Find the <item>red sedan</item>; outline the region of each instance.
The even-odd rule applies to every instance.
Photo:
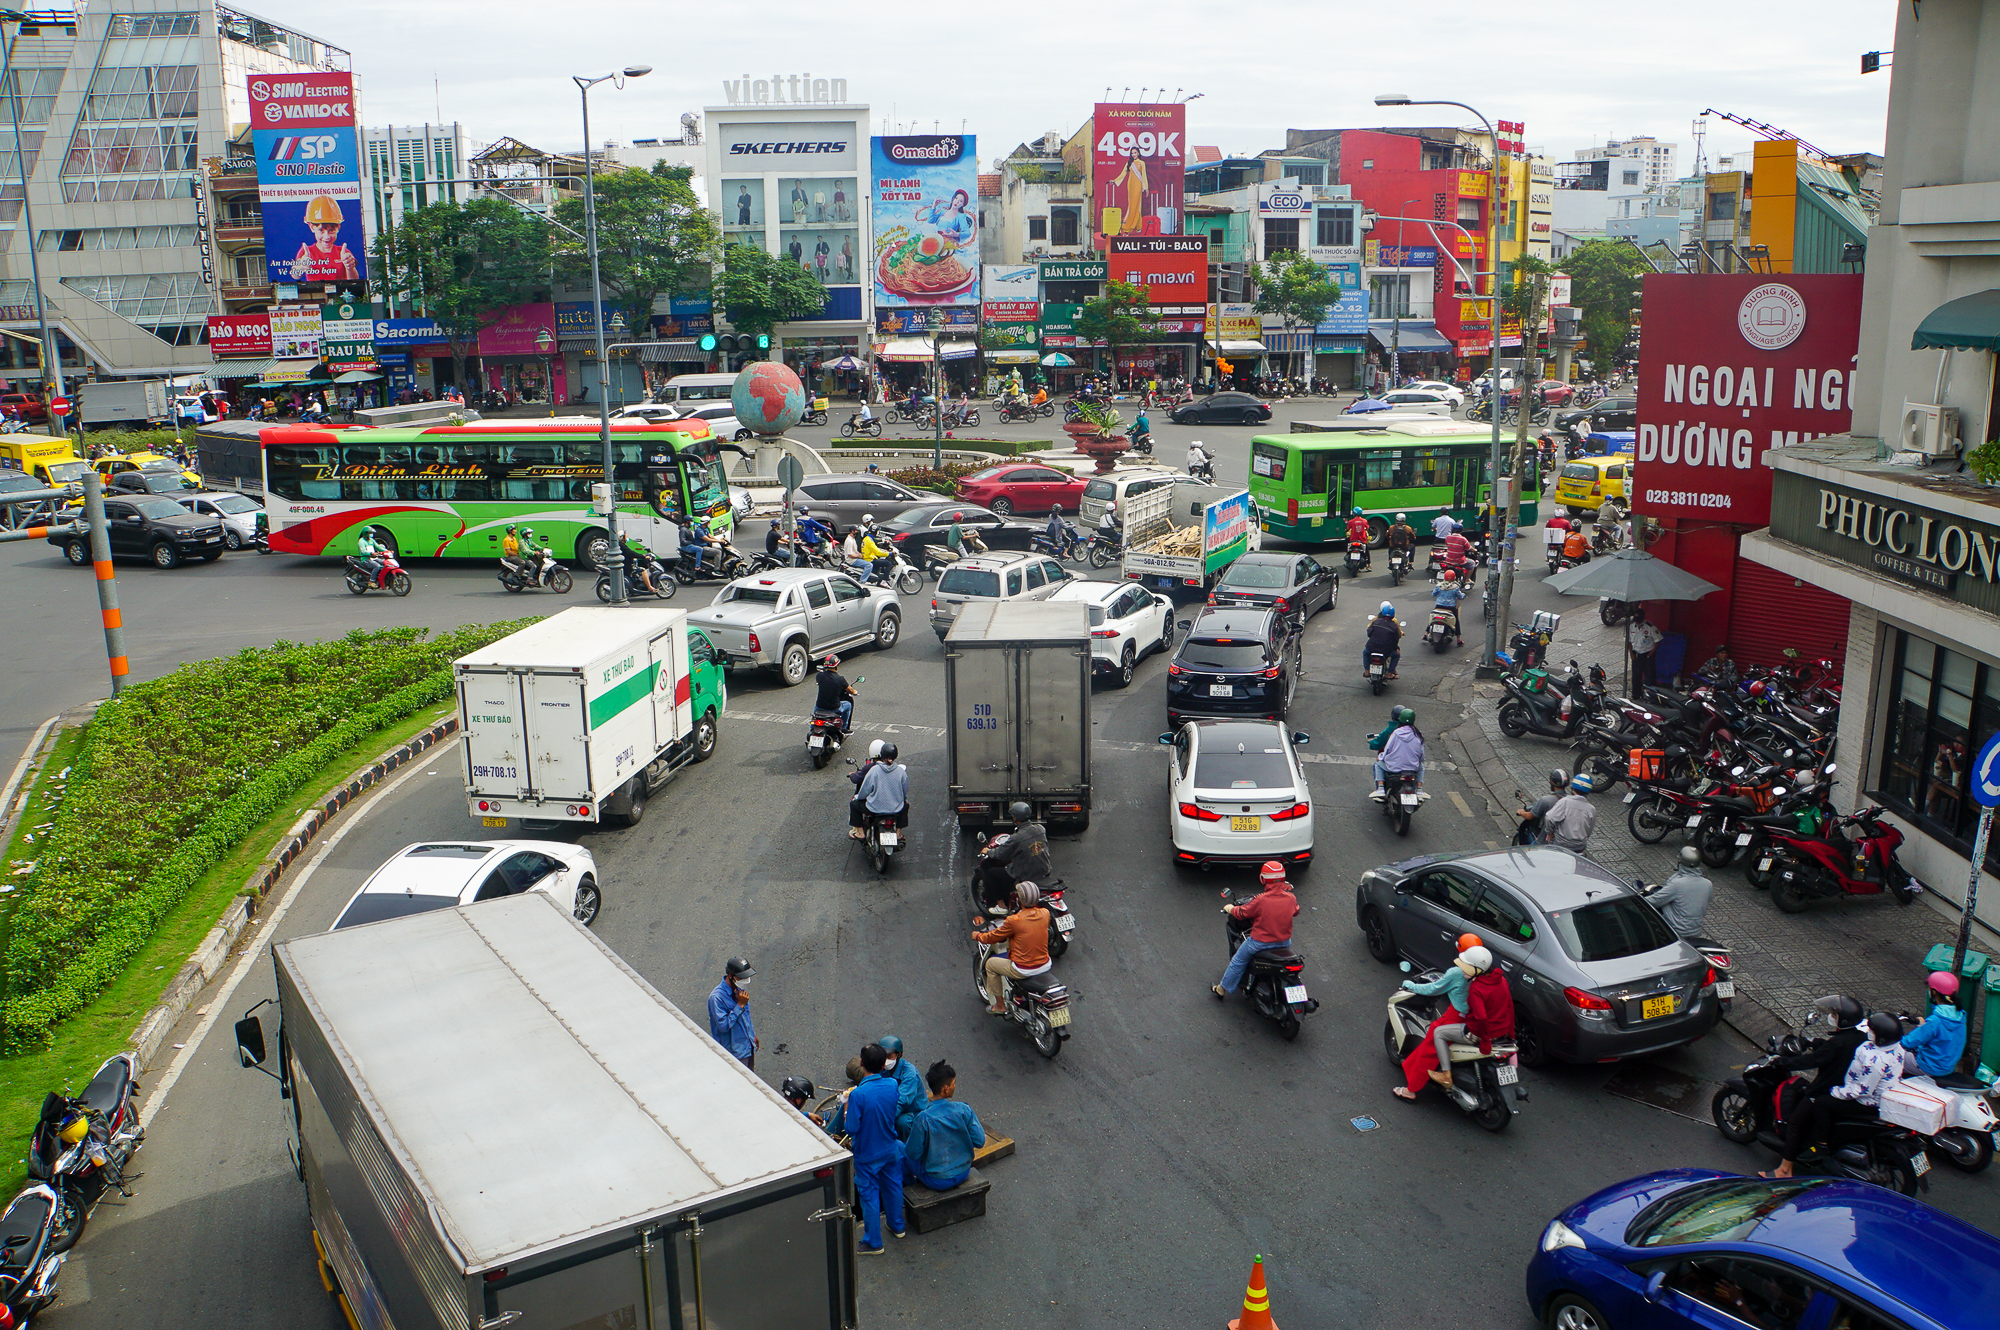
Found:
[[[1059,503],[1065,513],[1073,516],[1077,513],[1086,482],[1080,477],[1038,463],[1008,463],[991,467],[961,479],[956,486],[956,496],[966,502],[979,505],[1003,516],[1011,514],[1043,514]]]

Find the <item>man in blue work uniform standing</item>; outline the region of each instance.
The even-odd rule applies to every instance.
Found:
[[[898,1082],[883,1073],[889,1057],[880,1044],[869,1044],[860,1051],[864,1078],[848,1097],[844,1121],[850,1138],[857,1197],[862,1213],[864,1232],[858,1251],[864,1255],[882,1254],[881,1218],[886,1212],[896,1237],[905,1237],[903,1191],[904,1148],[896,1130]]]
[[[747,959],[734,957],[727,960],[725,978],[712,991],[708,1000],[710,1031],[713,1038],[748,1067],[754,1070],[754,1057],[759,1044],[748,1008],[747,984],[756,974]]]

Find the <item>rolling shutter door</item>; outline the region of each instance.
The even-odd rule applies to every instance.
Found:
[[[1827,658],[1839,663],[1845,656],[1851,602],[1810,584],[1794,586],[1792,577],[1740,556],[1735,560],[1728,643],[1739,665],[1772,665],[1785,663],[1784,648],[1794,647],[1807,662]]]

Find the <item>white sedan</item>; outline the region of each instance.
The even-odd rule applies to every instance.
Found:
[[[1155,649],[1165,651],[1170,647],[1173,622],[1173,604],[1168,598],[1148,591],[1135,583],[1073,580],[1047,598],[1053,602],[1081,602],[1090,606],[1093,673],[1109,674],[1118,688],[1130,685],[1139,659]]]
[[[584,925],[592,923],[601,906],[601,884],[592,853],[581,845],[539,841],[422,842],[404,847],[367,879],[341,912],[333,926],[334,930],[531,891],[550,895]]]
[[[1432,392],[1444,397],[1451,402],[1454,407],[1463,406],[1465,399],[1465,394],[1459,386],[1445,381],[1418,381],[1407,386],[1409,390]]]
[[[1441,394],[1431,391],[1412,389],[1402,389],[1385,393],[1380,400],[1387,402],[1391,412],[1402,414],[1434,415],[1448,417],[1452,415],[1454,403]]]
[[[1188,865],[1259,864],[1272,859],[1302,872],[1310,865],[1313,849],[1313,814],[1310,792],[1295,749],[1310,740],[1277,720],[1193,720],[1159,739],[1169,747],[1169,820],[1175,861]]]

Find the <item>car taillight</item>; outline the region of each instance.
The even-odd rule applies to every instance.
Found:
[[[1287,598],[1279,597],[1274,602],[1274,607],[1279,613],[1288,612],[1289,608],[1289,604]]]
[[[1612,1004],[1603,998],[1574,987],[1564,987],[1563,994],[1566,1001],[1580,1012],[1611,1012]]]
[[[1106,629],[1097,629],[1091,631],[1091,636],[1096,639],[1107,639],[1114,638],[1118,635],[1116,630]]]
[[[1203,808],[1193,802],[1181,802],[1178,806],[1179,812],[1183,816],[1206,822],[1215,822],[1221,820],[1221,815]]]
[[[1273,820],[1290,820],[1310,814],[1310,804],[1305,802],[1298,802],[1287,808],[1275,811],[1268,814]]]
[[[1170,663],[1169,668],[1169,672],[1170,676],[1178,676],[1186,672],[1178,664]]]
[[[1711,966],[1707,970],[1701,986],[1705,988],[1713,987],[1717,982],[1717,977],[1715,969]]]
[[[1280,677],[1282,667],[1274,666],[1263,671],[1261,676],[1267,679],[1276,679]]]
[[[754,632],[749,634],[748,643],[748,649],[752,654],[761,651],[761,645],[758,636]]]
[[[894,533],[891,537],[893,543],[902,543],[907,539],[908,533]]]

